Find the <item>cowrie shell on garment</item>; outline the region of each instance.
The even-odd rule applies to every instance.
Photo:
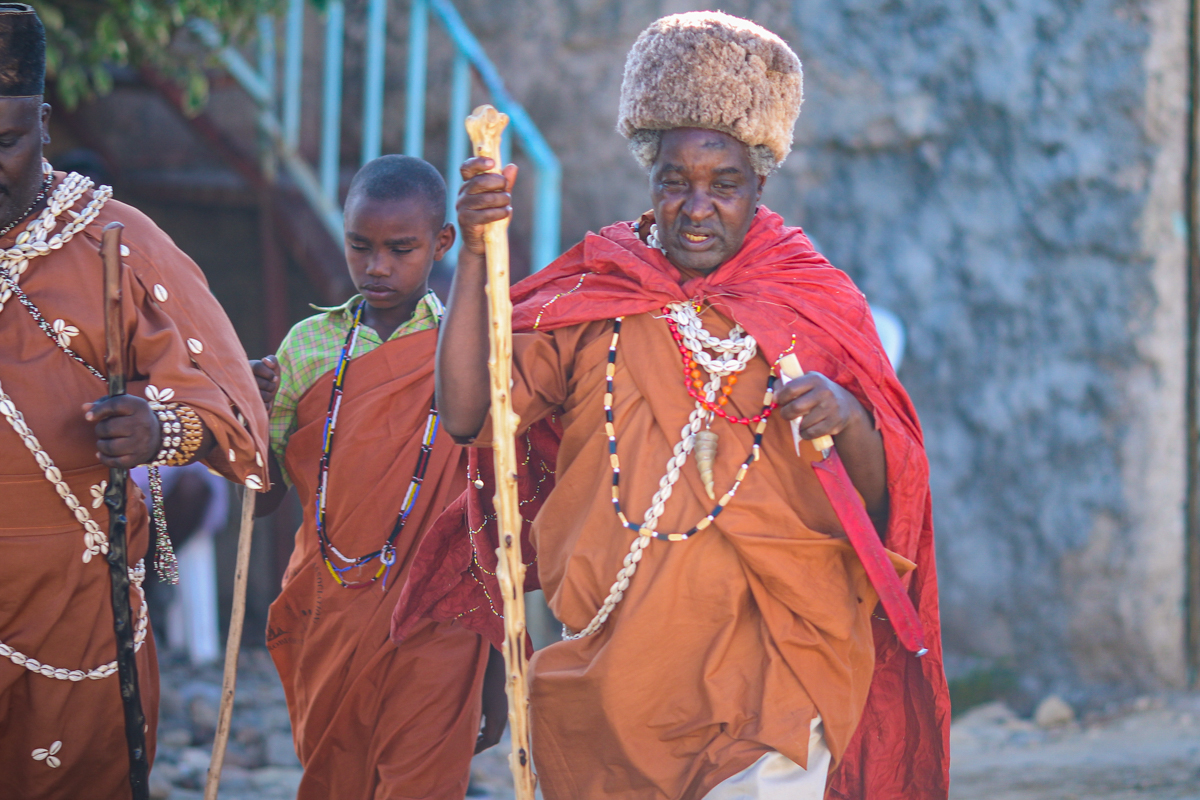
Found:
[[[169,294],[166,288],[160,284],[156,284],[153,288],[153,293],[156,299],[160,302],[165,302],[169,299]]]
[[[203,353],[204,347],[200,340],[193,338],[189,338],[187,341],[187,347],[192,353],[198,355]]]
[[[246,487],[255,491],[260,491],[263,487],[263,483],[261,479],[258,475],[250,474],[252,475],[247,476],[244,482]]]
[[[148,400],[153,402],[166,403],[173,399],[175,395],[174,390],[169,388],[160,389],[152,384],[148,384],[145,389],[145,395]]]
[[[128,257],[131,252],[127,245],[122,244],[119,249],[120,253],[122,257]]]
[[[232,448],[228,450],[228,460],[232,463],[236,461],[236,452]]]
[[[255,452],[255,462],[260,468],[264,466],[263,459],[261,453]]]
[[[57,768],[61,765],[61,761],[56,755],[61,749],[62,745],[62,741],[55,741],[49,749],[43,748],[38,748],[32,751],[31,757],[37,761],[44,761],[50,768]]]

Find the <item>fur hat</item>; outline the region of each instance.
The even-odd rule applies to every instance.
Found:
[[[21,97],[42,95],[44,91],[46,45],[44,28],[34,9],[28,5],[17,3],[0,3],[0,97]]]
[[[697,127],[725,132],[754,149],[765,148],[778,167],[791,150],[794,125],[799,113],[803,94],[802,67],[797,56],[780,37],[752,22],[717,11],[675,14],[657,20],[641,33],[627,57],[621,91],[617,131],[636,143],[639,133],[683,127]]]

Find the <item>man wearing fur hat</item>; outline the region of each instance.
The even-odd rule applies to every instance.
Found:
[[[179,465],[200,459],[227,477],[257,490],[265,486],[266,416],[240,342],[197,267],[150,220],[83,176],[54,172],[41,157],[51,108],[44,102],[45,29],[30,6],[0,2],[0,342],[0,566],[0,796],[108,800],[130,796],[129,761],[118,681],[106,539],[108,516],[102,499],[109,466],[131,467],[148,463]],[[141,496],[130,481],[128,504],[128,549],[140,690],[152,756],[158,704],[158,670],[141,586],[150,528]],[[99,245],[102,228],[112,220],[124,223],[122,302],[128,394],[106,399],[104,297]],[[169,542],[159,528],[160,575],[171,572]],[[181,433],[164,436],[167,423]]]
[[[753,23],[718,13],[700,12],[661,18],[640,35],[627,60],[618,127],[649,174],[652,211],[589,236],[551,266],[514,287],[514,403],[525,431],[521,500],[542,586],[566,639],[533,656],[531,687],[534,759],[547,800],[611,797],[666,800],[708,796],[943,800],[947,795],[948,702],[941,660],[927,466],[915,411],[884,356],[864,298],[848,278],[815,252],[806,236],[758,203],[767,177],[787,156],[801,99],[801,63],[781,39]],[[489,161],[467,161],[457,213],[464,241],[438,355],[438,401],[447,431],[478,446],[487,442],[488,381],[483,225],[508,216],[515,169],[484,175]],[[808,462],[822,458],[806,440],[797,457],[791,420],[807,440],[832,434],[850,476],[918,607],[930,650],[921,660],[903,648],[876,604],[877,595]],[[402,637],[409,614],[455,617],[499,639],[493,608],[490,463],[487,451],[474,451],[475,484],[437,557],[438,570],[463,572],[440,596],[402,599],[394,632]],[[780,759],[809,768],[803,784],[770,787]],[[786,354],[795,354],[808,374],[784,383],[775,367]],[[734,791],[726,781],[761,761]]]

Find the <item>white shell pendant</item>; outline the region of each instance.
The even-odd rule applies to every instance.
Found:
[[[695,434],[695,440],[693,452],[695,456],[697,465],[706,491],[710,499],[715,499],[714,480],[714,466],[718,443],[718,435],[712,431],[707,429],[699,431]]]

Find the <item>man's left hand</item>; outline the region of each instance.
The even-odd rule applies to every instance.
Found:
[[[780,407],[778,412],[784,419],[791,420],[802,418],[800,429],[801,436],[809,440],[828,435],[836,436],[851,426],[862,422],[871,423],[869,416],[857,399],[848,391],[820,373],[810,372],[789,382],[776,392],[776,401]]]
[[[112,398],[103,398],[93,403],[84,404],[85,418],[94,424],[97,441],[98,458],[105,466],[129,469],[152,461],[160,449],[161,439],[161,423],[146,400],[130,395],[122,395]]]
[[[828,435],[835,436],[837,448],[851,480],[865,502],[868,513],[881,533],[886,529],[889,505],[886,458],[881,434],[875,427],[874,417],[849,391],[820,373],[810,372],[784,385],[775,395],[780,407],[777,412],[785,419],[792,420],[801,417],[800,432],[802,437],[809,440]]]

